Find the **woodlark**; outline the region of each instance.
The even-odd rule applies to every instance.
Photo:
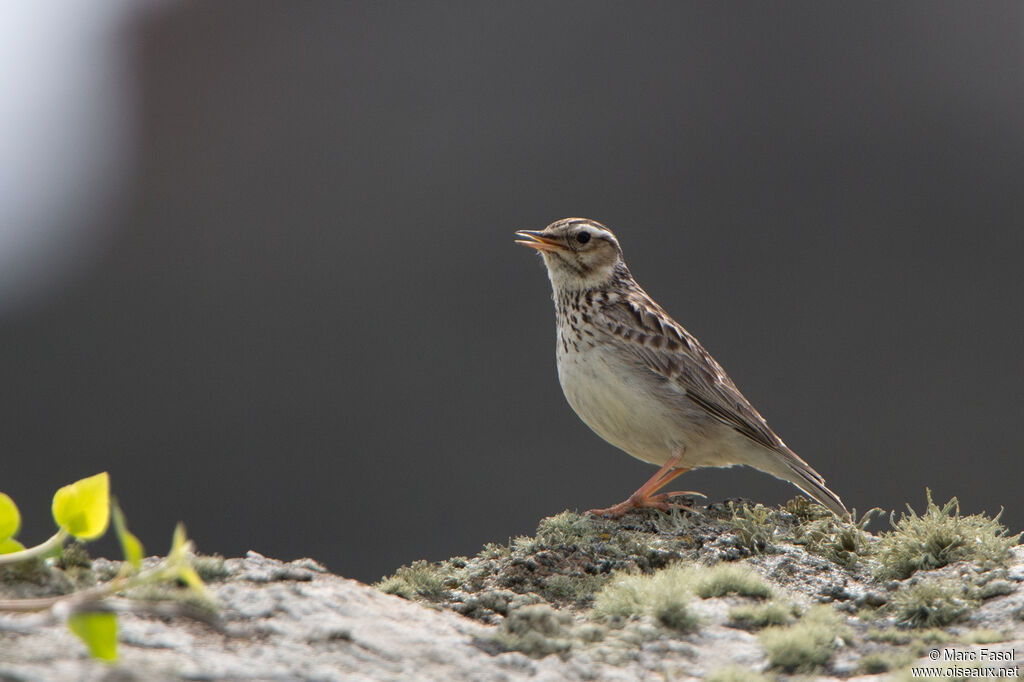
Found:
[[[670,509],[669,497],[686,493],[655,493],[676,477],[694,468],[747,465],[794,484],[843,519],[850,517],[840,498],[826,486],[822,477],[784,444],[701,344],[658,305],[632,278],[615,235],[601,223],[579,218],[565,218],[540,231],[520,230],[518,243],[537,249],[543,257],[552,285],[556,312],[558,377],[566,399],[582,421],[606,441],[639,459],[662,467],[623,503],[588,513],[616,518],[635,508]]]

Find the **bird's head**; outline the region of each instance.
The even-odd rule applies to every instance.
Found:
[[[517,236],[523,237],[517,243],[537,249],[542,255],[555,290],[585,290],[604,286],[614,279],[618,270],[626,270],[621,249],[616,237],[607,227],[595,221],[581,218],[567,218],[557,221],[538,231],[526,230],[517,231]]]

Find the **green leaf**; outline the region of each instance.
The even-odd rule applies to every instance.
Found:
[[[141,569],[141,561],[144,555],[144,549],[142,543],[131,532],[127,530],[125,519],[123,513],[115,500],[112,505],[113,519],[115,531],[120,542],[125,559],[130,564],[136,569]]]
[[[179,522],[176,527],[172,539],[172,545],[167,557],[167,566],[174,571],[175,578],[183,582],[196,592],[204,596],[207,594],[206,587],[201,578],[193,567],[190,554],[193,550],[193,542],[187,538],[184,524]]]
[[[78,613],[71,615],[68,621],[68,625],[71,631],[85,642],[94,658],[113,662],[117,657],[117,619],[115,614],[107,612],[94,612],[92,613]]]
[[[193,544],[188,540],[185,527],[183,523],[179,522],[176,526],[172,536],[172,544],[168,554],[168,559],[173,562],[186,561],[188,552],[190,552]]]
[[[10,497],[4,493],[0,493],[0,541],[6,540],[15,536],[20,528],[20,514],[18,508]]]
[[[180,566],[178,573],[178,578],[194,591],[202,594],[206,594],[206,587],[201,578],[192,566]]]
[[[7,554],[24,550],[26,548],[20,542],[12,538],[8,538],[8,539],[0,541],[0,555]]]
[[[109,489],[109,474],[104,472],[94,476],[83,479],[59,489],[54,496],[52,508],[54,519],[58,525],[72,535],[83,540],[96,539],[104,534],[108,526],[110,514]]]

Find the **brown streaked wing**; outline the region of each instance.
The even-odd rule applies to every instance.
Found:
[[[649,299],[632,292],[630,294],[599,306],[600,314],[595,315],[595,324],[633,354],[652,371],[664,377],[686,391],[687,396],[713,416],[753,441],[781,454],[792,454],[758,412],[741,393],[722,368],[692,335]]]

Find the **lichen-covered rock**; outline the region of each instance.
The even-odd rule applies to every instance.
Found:
[[[410,585],[427,574],[436,591],[411,597],[472,617],[495,628],[490,640],[495,647],[533,656],[633,665],[656,675],[704,677],[732,663],[776,675],[813,673],[841,677],[906,669],[931,646],[952,649],[985,640],[1011,650],[1024,637],[1024,597],[1018,589],[1024,577],[1019,536],[1010,535],[995,519],[982,515],[962,516],[955,499],[940,507],[928,495],[924,514],[906,513],[885,532],[874,534],[866,530],[872,514],[846,524],[800,497],[777,510],[735,501],[709,505],[697,515],[643,511],[612,521],[567,512],[542,520],[535,536],[517,538],[507,546],[490,545],[475,557],[412,565],[416,574],[399,572],[378,584],[382,590],[410,595]]]
[[[447,611],[428,608],[332,574],[309,559],[285,563],[250,553],[246,558],[224,560],[225,575],[208,585],[221,606],[222,625],[219,629],[193,621],[121,614],[119,626],[120,658],[114,666],[89,659],[85,647],[60,623],[25,628],[26,615],[0,615],[0,679],[7,681],[100,680],[324,680],[529,680],[636,679],[635,671],[583,660],[567,663],[555,657],[536,661],[521,653],[505,653],[492,650],[487,626]],[[563,615],[553,611],[544,617],[560,625]]]
[[[912,514],[885,533],[868,533],[866,519],[844,524],[801,499],[776,510],[734,502],[709,505],[695,515],[643,510],[613,522],[567,512],[542,520],[535,535],[441,562],[414,561],[372,587],[330,574],[312,560],[283,563],[251,553],[244,559],[203,559],[199,566],[220,606],[219,627],[179,618],[128,612],[120,616],[120,661],[113,666],[89,660],[84,646],[61,623],[46,623],[30,615],[0,614],[0,680],[452,680],[736,680],[785,679],[810,673],[824,680],[880,675],[909,678],[909,665],[933,665],[928,652],[940,651],[940,666],[963,652],[1024,652],[1024,549],[994,519],[961,516],[954,505],[937,506],[929,500],[925,514]],[[37,567],[0,575],[0,599],[64,593],[117,575],[118,563],[97,559],[91,566]]]

